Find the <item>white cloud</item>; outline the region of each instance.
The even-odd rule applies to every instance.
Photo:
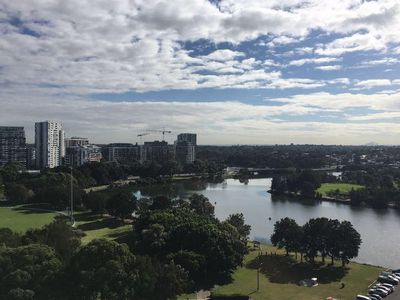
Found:
[[[364,65],[391,65],[400,63],[400,59],[391,57],[385,57],[385,58],[373,60],[368,60],[361,63]]]
[[[325,66],[319,66],[314,68],[317,69],[324,71],[327,71],[338,70],[342,69],[342,66],[340,65],[327,65]]]
[[[340,61],[341,59],[342,58],[330,57],[319,57],[317,58],[307,58],[296,60],[289,62],[289,66],[302,66],[305,64],[322,64],[327,63]]]
[[[355,85],[361,87],[365,88],[369,88],[385,86],[389,86],[392,84],[391,80],[385,79],[368,79],[370,80],[365,80],[356,82]]]

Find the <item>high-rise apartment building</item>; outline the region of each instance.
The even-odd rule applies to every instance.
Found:
[[[191,133],[182,133],[177,136],[177,141],[183,141],[190,142],[193,146],[197,146],[197,134]]]
[[[69,138],[65,138],[65,148],[72,147],[80,146],[89,145],[89,140],[88,138],[78,137],[71,137]]]
[[[182,133],[177,136],[177,140],[175,143],[176,160],[183,164],[186,163],[193,163],[195,159],[195,153],[197,142],[197,134],[191,133]]]
[[[1,167],[10,162],[22,164],[21,165],[26,168],[26,145],[25,132],[23,127],[16,127],[0,126],[0,167]]]
[[[154,141],[152,142],[144,142],[144,145],[141,146],[140,158],[141,162],[148,161],[154,161],[162,163],[172,159],[174,159],[175,153],[174,145],[170,145],[165,141]]]
[[[182,141],[176,141],[175,146],[175,154],[176,160],[182,164],[189,163],[193,163],[195,159],[195,146],[190,143],[191,142],[180,140]]]
[[[35,136],[36,158],[36,164],[39,169],[46,168],[53,168],[62,165],[62,159],[65,154],[64,132],[62,129],[62,123],[45,121],[35,123]]]

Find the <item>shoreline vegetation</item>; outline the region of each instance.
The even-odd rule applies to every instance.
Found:
[[[211,296],[231,296],[236,295],[249,296],[254,300],[276,299],[285,300],[297,299],[302,300],[316,300],[325,299],[329,297],[346,300],[352,300],[358,294],[365,293],[370,285],[381,271],[386,270],[382,267],[352,262],[351,262],[344,268],[341,267],[339,261],[335,261],[334,266],[322,265],[319,257],[314,265],[300,262],[300,256],[296,259],[295,255],[291,254],[287,256],[284,249],[279,249],[271,245],[261,244],[259,249],[251,247],[250,253],[246,256],[242,267],[237,268],[233,274],[233,282],[225,285],[214,287],[211,291]],[[299,281],[314,277],[318,278],[318,286],[310,288],[298,285]],[[194,294],[189,295],[182,295],[178,297],[179,300],[196,299]],[[260,288],[257,292],[257,268],[260,272]],[[262,255],[258,256],[261,251]]]

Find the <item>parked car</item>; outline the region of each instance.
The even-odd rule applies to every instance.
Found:
[[[377,285],[385,287],[391,290],[392,293],[395,289],[394,285],[386,283],[377,283]]]
[[[371,295],[370,296],[371,300],[379,300],[383,299],[383,297],[377,294],[373,294]]]
[[[378,289],[382,289],[388,292],[388,294],[392,293],[393,291],[389,288],[379,284],[377,284],[372,288]]]
[[[378,277],[378,281],[383,283],[387,283],[395,285],[399,284],[398,283],[398,281],[389,277],[381,275]]]
[[[371,289],[369,290],[369,294],[374,295],[372,294],[376,294],[380,296],[385,297],[389,294],[388,292],[382,289],[376,288]]]
[[[356,295],[358,296],[354,299],[357,300],[371,300],[371,298],[367,296],[361,295]]]

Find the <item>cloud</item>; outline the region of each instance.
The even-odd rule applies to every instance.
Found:
[[[340,65],[327,65],[325,66],[318,66],[314,68],[316,69],[324,71],[327,71],[338,70],[342,69],[342,66]]]
[[[385,86],[389,86],[392,84],[391,80],[385,79],[368,79],[370,80],[365,80],[356,82],[355,85],[360,87],[367,88],[380,87]]]
[[[305,64],[322,64],[327,63],[340,61],[341,59],[342,58],[328,57],[320,57],[316,58],[307,58],[296,60],[291,61],[289,62],[289,66],[302,66]]]

